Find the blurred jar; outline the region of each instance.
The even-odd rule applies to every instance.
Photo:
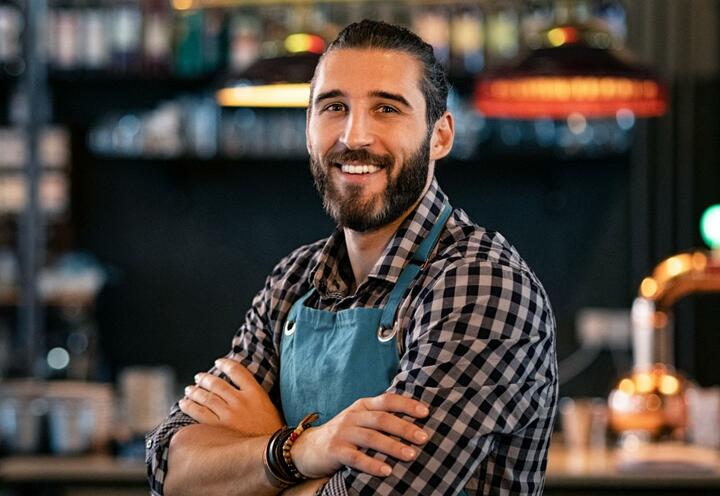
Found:
[[[47,412],[47,401],[40,398],[17,396],[19,397],[7,397],[0,399],[0,441],[3,453],[14,454],[30,454],[39,452],[42,437],[43,417]]]
[[[563,436],[566,447],[571,450],[594,449],[602,449],[606,447],[608,420],[608,412],[605,400],[601,398],[590,398],[574,399],[566,397],[560,400],[559,407]]]
[[[174,400],[173,394],[174,390],[174,375],[171,367],[149,367],[135,366],[124,369],[121,373],[119,379],[120,392],[124,408],[124,417],[131,435],[143,435],[151,430],[167,416]]]
[[[50,446],[53,453],[61,455],[78,454],[84,453],[90,450],[95,430],[95,412],[90,401],[80,398],[51,399],[48,420]]]
[[[689,387],[686,396],[686,400],[688,411],[688,439],[691,443],[715,449],[720,449],[720,387],[715,387],[709,388]]]

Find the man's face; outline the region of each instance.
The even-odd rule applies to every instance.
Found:
[[[313,96],[308,116],[307,137],[312,173],[326,210],[340,226],[362,232],[377,229],[397,219],[418,200],[428,181],[430,138],[425,117],[426,103],[420,88],[421,65],[413,56],[399,51],[371,49],[339,49],[326,54],[317,70]]]

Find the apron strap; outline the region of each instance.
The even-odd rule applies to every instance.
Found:
[[[391,293],[382,315],[380,323],[381,329],[391,329],[394,323],[397,309],[403,296],[407,289],[428,260],[431,253],[438,241],[446,223],[452,212],[452,206],[446,201],[438,218],[430,231],[414,253],[410,263],[402,271]]]
[[[287,318],[287,322],[294,322],[296,318],[297,309],[303,306],[305,302],[314,291],[314,287],[311,287],[311,289],[294,303],[289,313]]]

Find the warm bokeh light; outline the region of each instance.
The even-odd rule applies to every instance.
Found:
[[[220,89],[216,94],[216,99],[219,105],[225,107],[271,107],[275,108],[290,107],[296,107],[300,108],[308,106],[310,91],[310,83],[298,83],[296,84],[278,84],[247,86],[240,86]]]
[[[563,118],[574,113],[579,113],[589,117],[615,117],[620,112],[631,112],[633,116],[642,117],[662,115],[667,108],[657,81],[649,80],[637,80],[619,77],[604,77],[576,76],[574,77],[522,77],[481,81],[478,87],[476,102],[479,109],[485,114],[492,117],[522,118],[534,118],[540,116]]]
[[[324,40],[319,36],[302,33],[297,33],[288,36],[285,40],[285,47],[288,52],[293,53],[311,52],[320,54],[323,52],[325,45]]]
[[[678,256],[673,256],[667,259],[665,263],[666,273],[669,278],[675,277],[687,270],[689,264],[686,256],[682,255],[676,255]]]
[[[653,378],[651,374],[646,372],[641,372],[634,375],[634,380],[636,388],[639,393],[648,393],[654,389],[654,382]]]
[[[174,9],[179,10],[187,10],[193,7],[193,0],[172,0],[172,5]]]
[[[628,378],[624,378],[619,382],[618,388],[621,392],[629,396],[634,394],[635,390],[635,385],[632,380]]]
[[[547,36],[549,41],[552,46],[557,47],[569,43],[574,43],[578,41],[579,37],[578,32],[575,28],[569,27],[557,27],[548,31]]]
[[[678,379],[672,375],[668,374],[664,374],[661,378],[659,384],[659,390],[662,394],[670,396],[671,395],[675,395],[679,390],[680,384]]]
[[[642,296],[648,298],[652,298],[656,294],[658,289],[658,285],[656,281],[651,277],[647,277],[643,279],[640,287],[640,291]]]

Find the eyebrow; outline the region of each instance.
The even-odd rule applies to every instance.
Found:
[[[319,94],[314,98],[314,103],[317,104],[323,100],[339,97],[343,97],[347,95],[343,91],[336,89],[330,90]]]
[[[369,92],[369,96],[382,98],[395,101],[411,109],[413,108],[407,99],[401,95],[380,90],[376,90]],[[320,93],[315,97],[314,101],[315,105],[324,100],[339,97],[345,97],[346,93],[338,89],[335,89]]]
[[[395,101],[411,109],[412,109],[412,105],[408,101],[408,100],[401,95],[380,90],[370,91],[369,95],[372,96]]]

